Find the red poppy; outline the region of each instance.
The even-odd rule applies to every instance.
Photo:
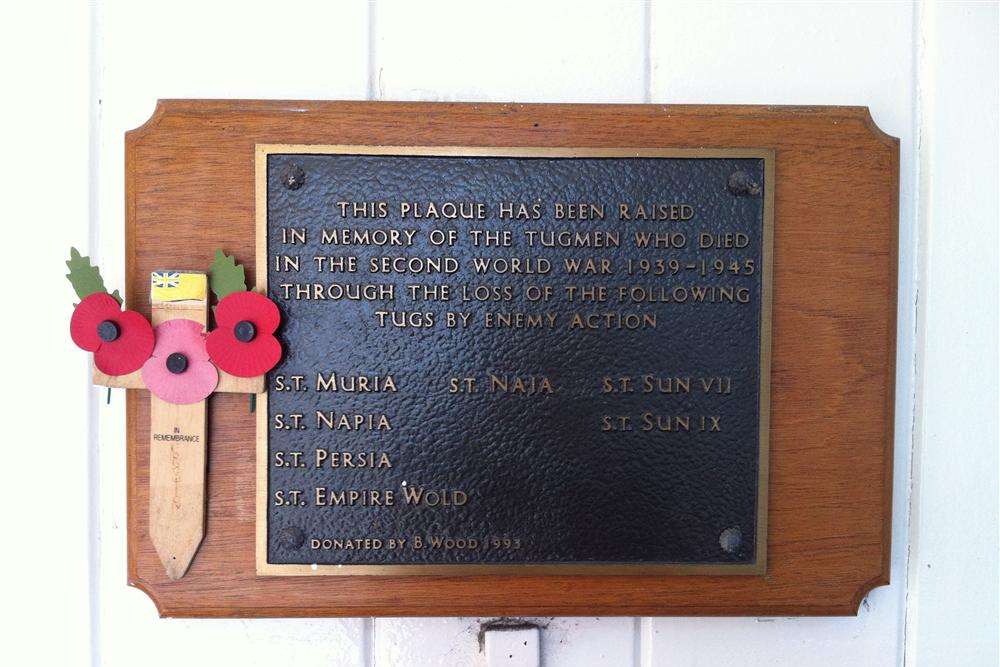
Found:
[[[72,340],[80,348],[94,353],[94,362],[98,369],[108,375],[124,375],[138,370],[151,355],[154,344],[154,335],[151,325],[142,315],[130,310],[122,311],[119,302],[107,293],[99,292],[88,295],[76,307],[71,318],[70,329]]]
[[[253,377],[264,374],[276,365],[280,359],[282,352],[280,344],[273,334],[280,323],[280,314],[276,305],[262,294],[246,291],[230,293],[220,301],[215,311],[217,328],[209,333],[206,342],[210,358],[221,370],[238,377]]]

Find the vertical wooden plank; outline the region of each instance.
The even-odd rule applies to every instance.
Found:
[[[998,469],[998,306],[998,155],[1000,151],[997,118],[998,80],[998,5],[994,3],[925,3],[921,7],[921,89],[925,106],[921,119],[920,202],[921,240],[920,349],[918,353],[917,420],[920,429],[914,454],[914,494],[905,665],[1000,665],[998,617]]]
[[[170,579],[176,580],[184,576],[204,536],[206,448],[206,405],[204,401],[189,405],[173,405],[151,395],[150,492],[150,537]],[[189,437],[190,441],[157,441],[157,435],[171,435]]]
[[[95,474],[97,445],[93,422],[106,390],[89,386],[90,356],[72,344],[67,330],[76,297],[62,271],[71,244],[87,254],[97,255],[94,233],[97,217],[90,198],[92,183],[88,176],[95,106],[90,59],[90,3],[53,4],[33,3],[19,6],[6,3],[0,11],[0,56],[5,64],[2,80],[6,100],[31,99],[30,104],[6,104],[3,121],[10,130],[4,145],[17,157],[0,165],[3,184],[19,183],[13,193],[5,184],[2,270],[10,301],[24,304],[6,314],[3,405],[7,456],[4,479],[4,583],[3,662],[60,665],[99,664],[90,638],[96,630],[94,587],[98,584],[95,553],[101,544],[96,525]],[[118,468],[123,474],[122,445],[119,449]],[[122,495],[115,502],[124,508]]]
[[[188,569],[204,536],[207,441],[206,401],[189,404],[171,404],[150,393],[150,462],[149,529],[150,537],[169,578],[173,580],[180,579]],[[206,327],[208,319],[208,296],[207,277],[203,274],[183,273],[180,278],[181,283],[198,283],[196,290],[200,292],[200,298],[177,301],[163,300],[154,293],[151,305],[153,327],[174,319],[189,319]]]

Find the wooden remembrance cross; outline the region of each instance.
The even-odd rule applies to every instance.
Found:
[[[150,393],[149,535],[169,578],[176,581],[185,575],[204,536],[207,447],[207,400],[191,404],[171,404]],[[181,296],[200,294],[199,298],[172,299],[161,291],[153,290],[151,300],[151,322],[153,327],[171,319],[190,319],[208,327],[208,293],[207,276],[201,272],[184,271],[179,274],[189,283]],[[221,370],[215,392],[259,394],[264,390],[264,376],[246,378],[234,376]],[[93,384],[102,386],[131,389],[146,389],[140,370],[121,376],[107,375],[93,366]]]

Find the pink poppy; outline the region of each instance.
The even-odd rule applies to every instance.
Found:
[[[214,391],[218,381],[218,370],[209,360],[202,324],[188,319],[175,319],[166,321],[155,327],[155,345],[150,358],[142,367],[142,379],[152,393],[166,402],[177,404],[190,404],[203,400]]]

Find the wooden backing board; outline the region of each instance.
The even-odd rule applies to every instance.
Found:
[[[150,272],[162,266],[207,266],[219,247],[246,265],[248,282],[255,281],[254,153],[256,144],[311,144],[648,147],[773,147],[776,172],[774,237],[768,569],[766,576],[665,576],[507,575],[398,577],[258,577],[255,573],[255,419],[244,395],[216,394],[209,399],[208,505],[205,539],[185,578],[169,581],[150,542],[148,521],[149,401],[145,390],[128,390],[127,429],[129,583],[146,591],[164,616],[565,615],[854,615],[865,593],[888,582],[890,550],[898,208],[899,141],[880,132],[864,107],[806,107],[464,104],[179,100],[160,102],[148,123],[126,135],[126,243],[128,304],[148,315]]]

